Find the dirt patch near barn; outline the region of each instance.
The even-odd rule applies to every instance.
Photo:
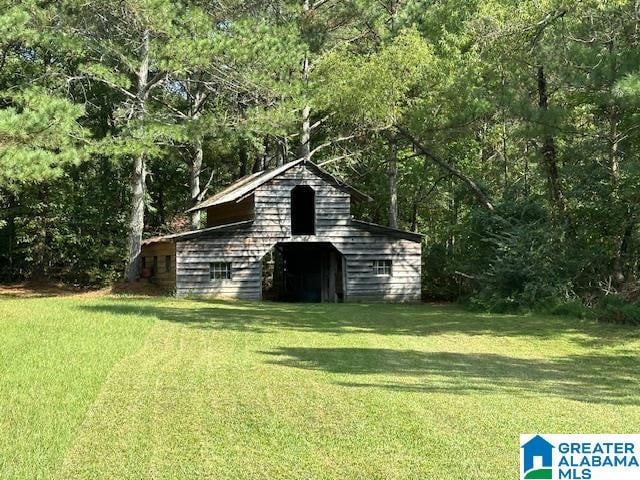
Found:
[[[103,290],[81,288],[74,286],[51,282],[34,282],[30,281],[13,284],[0,284],[0,296],[4,297],[27,298],[47,297],[91,294],[95,295]]]
[[[97,288],[85,287],[53,282],[41,282],[28,281],[12,284],[0,284],[0,298],[36,298],[69,296],[98,297],[115,294],[122,295],[149,296],[157,296],[166,295],[170,293],[160,289],[155,285],[144,282],[138,282],[131,284],[125,283],[121,283],[106,287]]]

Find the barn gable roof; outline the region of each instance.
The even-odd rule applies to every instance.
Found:
[[[269,181],[277,177],[293,167],[303,164],[317,175],[338,188],[348,193],[357,201],[370,201],[370,197],[338,179],[317,165],[311,162],[304,162],[304,159],[298,159],[271,170],[267,170],[259,172],[246,176],[235,182],[220,192],[201,202],[186,212],[191,212],[226,203],[240,201],[259,187]]]

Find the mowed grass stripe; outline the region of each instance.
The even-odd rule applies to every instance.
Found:
[[[157,322],[140,351],[124,360],[112,372],[57,476],[61,478],[199,478],[295,478],[313,473],[316,478],[334,478],[338,474],[364,478],[392,478],[398,468],[416,466],[407,460],[406,446],[399,447],[394,429],[380,423],[380,417],[388,414],[388,404],[373,391],[346,396],[344,402],[334,402],[340,388],[326,381],[327,374],[315,371],[306,378],[296,369],[284,369],[269,363],[272,358],[264,353],[281,341],[279,334],[247,333],[241,335],[165,322]],[[371,458],[395,455],[398,462],[376,464]],[[296,337],[314,337],[309,333],[289,335],[289,341],[296,342]],[[362,411],[363,401],[368,408]]]
[[[480,315],[449,307],[381,305],[290,305],[194,300],[105,298],[65,305],[71,314],[98,321],[105,315],[119,325],[119,319],[152,326],[136,350],[118,359],[69,446],[63,459],[50,465],[57,478],[211,478],[222,479],[375,478],[508,479],[517,476],[520,432],[633,432],[640,420],[639,341],[635,329],[560,318]],[[31,478],[26,463],[17,478]],[[28,432],[39,428],[26,422],[22,427]]]
[[[49,478],[52,468],[60,461],[114,364],[140,347],[154,320],[133,315],[114,316],[103,312],[77,311],[92,300],[43,298],[39,299],[0,299],[0,437],[0,479],[25,478],[32,479]]]
[[[141,478],[154,475],[153,468],[163,456],[162,451],[158,451],[156,439],[164,421],[171,421],[170,415],[159,419],[162,410],[172,414],[183,404],[190,404],[193,397],[192,387],[188,372],[179,366],[183,357],[175,355],[176,349],[172,344],[181,341],[180,335],[166,335],[167,324],[157,322],[149,333],[144,344],[135,354],[125,358],[113,369],[100,394],[92,406],[74,444],[68,451],[61,469],[57,473],[56,478],[92,478],[99,474],[106,478]],[[172,426],[176,433],[185,427],[183,422]],[[180,332],[180,327],[174,327],[176,333]],[[191,417],[186,415],[183,420],[188,421]],[[194,439],[186,439],[192,445]]]

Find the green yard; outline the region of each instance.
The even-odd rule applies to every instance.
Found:
[[[547,432],[637,432],[640,424],[640,335],[636,329],[553,317],[480,315],[445,306],[306,305],[237,303],[190,300],[77,296],[62,298],[0,298],[0,478],[81,478],[232,478],[297,479],[320,478],[512,479],[517,477],[520,433]]]

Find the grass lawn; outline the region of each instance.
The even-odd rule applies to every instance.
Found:
[[[640,330],[556,317],[473,314],[448,306],[257,304],[163,298],[90,297],[72,296],[63,298],[0,298],[0,478],[112,479],[169,478],[296,479],[327,478],[505,479],[518,478],[519,433],[637,433],[640,427]]]

